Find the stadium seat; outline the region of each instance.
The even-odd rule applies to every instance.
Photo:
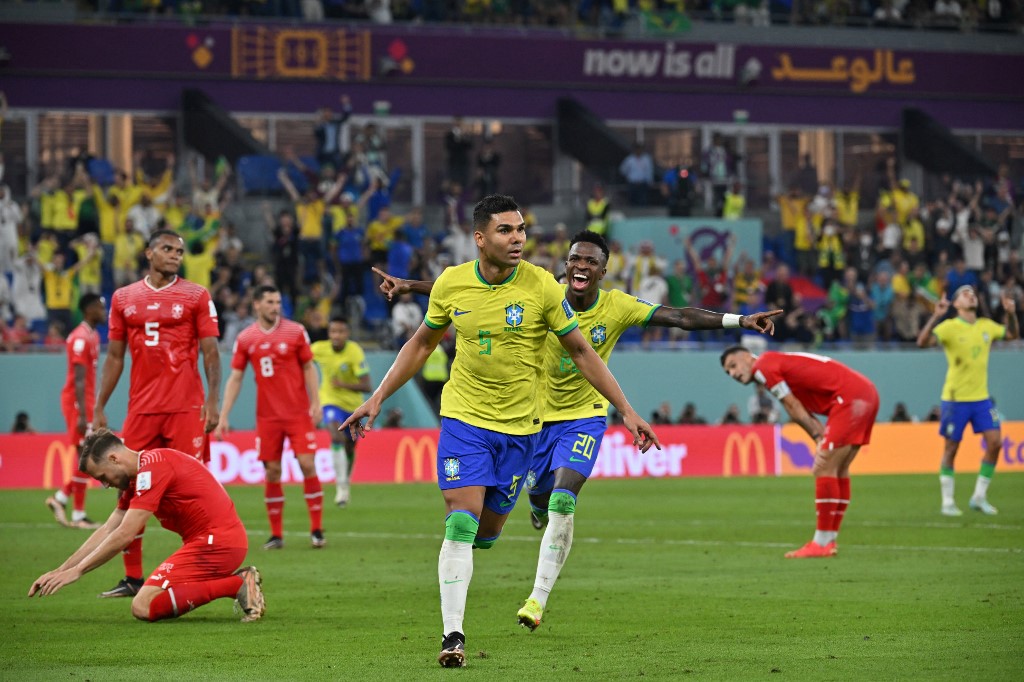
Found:
[[[101,158],[91,158],[88,162],[86,168],[88,174],[94,182],[104,187],[111,185],[114,181],[115,169],[113,165],[109,160]]]
[[[277,176],[277,172],[281,165],[279,160],[275,156],[259,155],[247,155],[239,158],[236,170],[242,184],[243,189],[246,194],[263,194],[280,192],[282,188]]]

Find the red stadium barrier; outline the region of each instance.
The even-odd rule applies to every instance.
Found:
[[[656,429],[664,449],[640,453],[632,444],[628,431],[620,427],[611,428],[603,440],[593,477],[619,478],[755,475],[775,475],[779,473],[774,426],[743,427],[662,426]],[[375,430],[360,443],[353,481],[383,483],[436,481],[436,454],[438,431],[434,429]],[[75,470],[75,453],[65,443],[63,434],[0,435],[0,488],[52,488],[58,486]],[[263,468],[256,456],[254,431],[239,431],[228,434],[225,440],[212,442],[210,469],[223,484],[257,484],[263,482]],[[322,481],[334,481],[328,433],[319,431],[316,469]],[[302,480],[298,464],[289,448],[285,453],[282,476],[285,482]]]

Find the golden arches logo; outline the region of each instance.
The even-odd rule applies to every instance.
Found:
[[[47,489],[62,486],[77,470],[77,449],[58,440],[53,440],[49,445],[45,454],[43,472],[43,487]],[[55,482],[53,476],[54,459],[59,461],[61,468],[61,477]]]
[[[733,476],[733,458],[735,453],[738,466],[738,475],[750,475],[751,455],[753,453],[756,466],[755,474],[761,476],[767,475],[767,463],[762,440],[753,432],[742,433],[737,430],[729,434],[724,447],[723,474],[726,478]]]
[[[396,483],[406,482],[406,457],[410,459],[412,476],[410,480],[416,482],[437,481],[436,471],[437,441],[426,434],[417,438],[413,436],[403,436],[398,445],[396,454],[394,478]]]

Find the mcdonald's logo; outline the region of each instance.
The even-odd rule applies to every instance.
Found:
[[[729,434],[724,447],[723,476],[728,477],[733,476],[733,458],[735,453],[738,466],[738,475],[750,475],[751,456],[753,452],[756,464],[756,469],[753,473],[760,476],[767,475],[766,458],[762,441],[754,432],[741,433],[737,430]]]
[[[48,445],[44,461],[43,476],[43,488],[61,487],[77,470],[77,448],[55,439]],[[61,477],[54,482],[53,474],[54,462],[55,458],[59,461],[61,468]]]
[[[437,446],[436,439],[426,435],[418,437],[406,435],[402,437],[398,445],[396,454],[394,478],[396,483],[406,482],[406,471],[405,466],[407,455],[411,463],[411,481],[418,482],[437,481],[436,468]]]

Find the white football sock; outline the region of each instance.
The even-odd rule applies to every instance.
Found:
[[[940,475],[940,486],[943,505],[954,505],[954,494],[955,480],[954,476],[948,475]]]
[[[72,515],[72,521],[75,522],[83,520],[86,518],[86,512],[83,510],[73,510]]]
[[[472,543],[444,539],[439,556],[438,572],[443,629],[443,634],[447,635],[454,631],[464,632],[463,625],[468,589],[473,573],[473,562]]]
[[[567,559],[572,545],[574,526],[574,515],[550,512],[549,521],[542,539],[534,588],[529,598],[537,600],[544,607],[559,574]]]
[[[981,475],[979,475],[976,481],[975,491],[974,489],[973,499],[978,500],[987,500],[987,491],[992,479]]]
[[[57,490],[54,495],[54,497],[60,504],[65,505],[69,502],[68,496],[61,490]]]

